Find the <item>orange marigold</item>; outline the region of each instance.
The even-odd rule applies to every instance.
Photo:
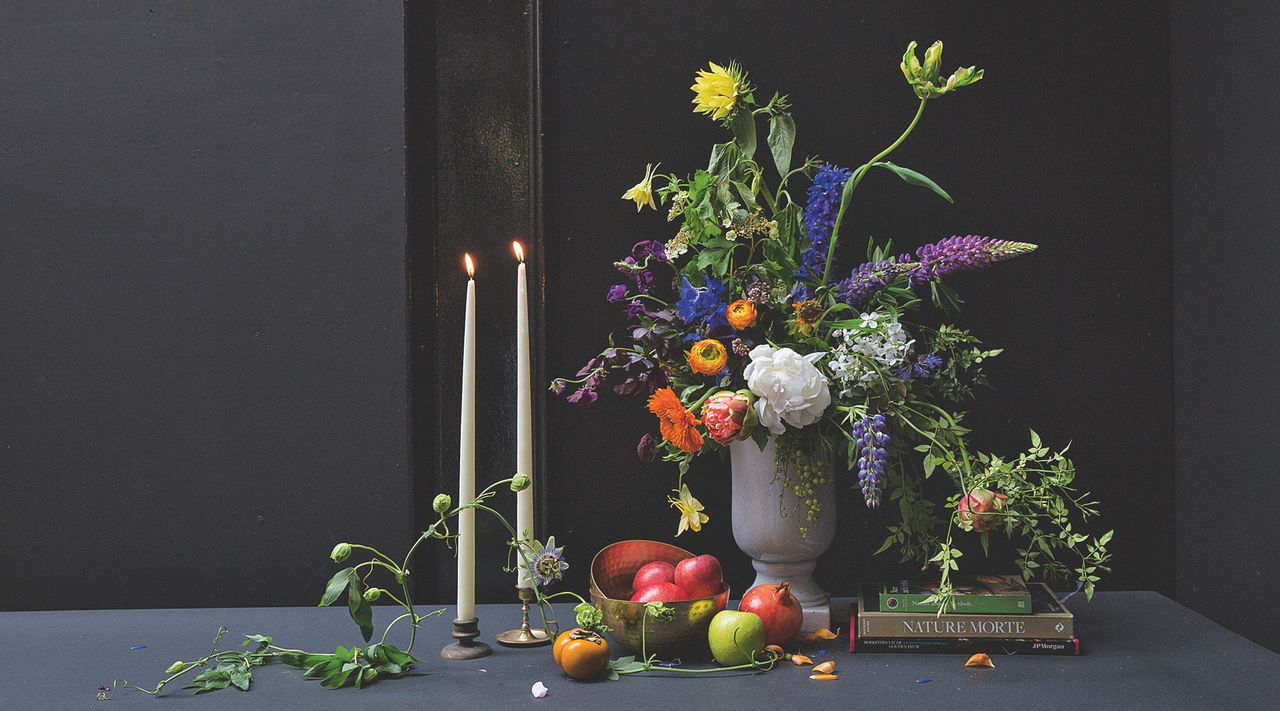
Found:
[[[727,363],[728,357],[727,349],[721,342],[715,339],[705,339],[696,342],[688,355],[688,361],[691,368],[694,372],[705,375],[715,375],[721,372]]]
[[[655,391],[648,400],[648,408],[659,420],[660,432],[664,441],[670,442],[683,451],[692,453],[697,451],[702,447],[704,439],[696,427],[702,423],[692,412],[686,409],[678,397],[669,386]]]
[[[755,304],[748,300],[740,299],[729,304],[726,308],[726,317],[730,325],[736,330],[743,330],[752,326],[755,322],[757,318],[757,310]]]

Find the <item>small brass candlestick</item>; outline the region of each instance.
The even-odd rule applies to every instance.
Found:
[[[473,617],[469,619],[454,619],[452,636],[456,641],[445,646],[441,651],[441,656],[446,659],[453,660],[465,660],[481,658],[492,654],[492,648],[484,643],[475,640],[479,636],[478,625],[478,618]]]
[[[534,647],[549,644],[552,640],[545,630],[531,628],[529,621],[530,604],[534,599],[534,593],[531,587],[517,586],[518,595],[522,605],[522,622],[520,628],[506,631],[497,634],[495,638],[501,644],[512,647]]]

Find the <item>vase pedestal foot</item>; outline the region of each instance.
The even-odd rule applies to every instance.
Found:
[[[804,620],[801,628],[801,632],[810,632],[822,627],[831,628],[830,597],[826,591],[819,587],[812,576],[817,564],[816,560],[810,560],[783,562],[773,562],[757,560],[752,561],[757,575],[752,587],[763,584],[778,585],[785,581],[790,583],[790,590],[800,603],[804,614]]]

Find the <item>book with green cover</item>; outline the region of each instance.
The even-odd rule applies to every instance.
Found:
[[[1032,598],[1032,614],[997,614],[993,613],[945,614],[939,615],[935,612],[885,612],[878,606],[880,585],[862,585],[853,624],[861,638],[1023,639],[1069,639],[1075,636],[1072,614],[1043,583],[1033,583],[1029,587]]]
[[[948,614],[980,613],[985,614],[1032,614],[1031,593],[1020,575],[978,575],[969,577],[957,577],[952,580],[955,606]],[[883,612],[938,612],[940,605],[939,601],[928,601],[936,592],[936,583],[902,581],[881,586],[879,596],[879,609]]]

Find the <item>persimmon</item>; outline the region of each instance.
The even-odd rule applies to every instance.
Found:
[[[610,658],[609,648],[605,639],[597,633],[579,628],[575,628],[559,635],[553,646],[553,658],[569,678],[577,680],[588,680],[600,677],[608,666]]]

